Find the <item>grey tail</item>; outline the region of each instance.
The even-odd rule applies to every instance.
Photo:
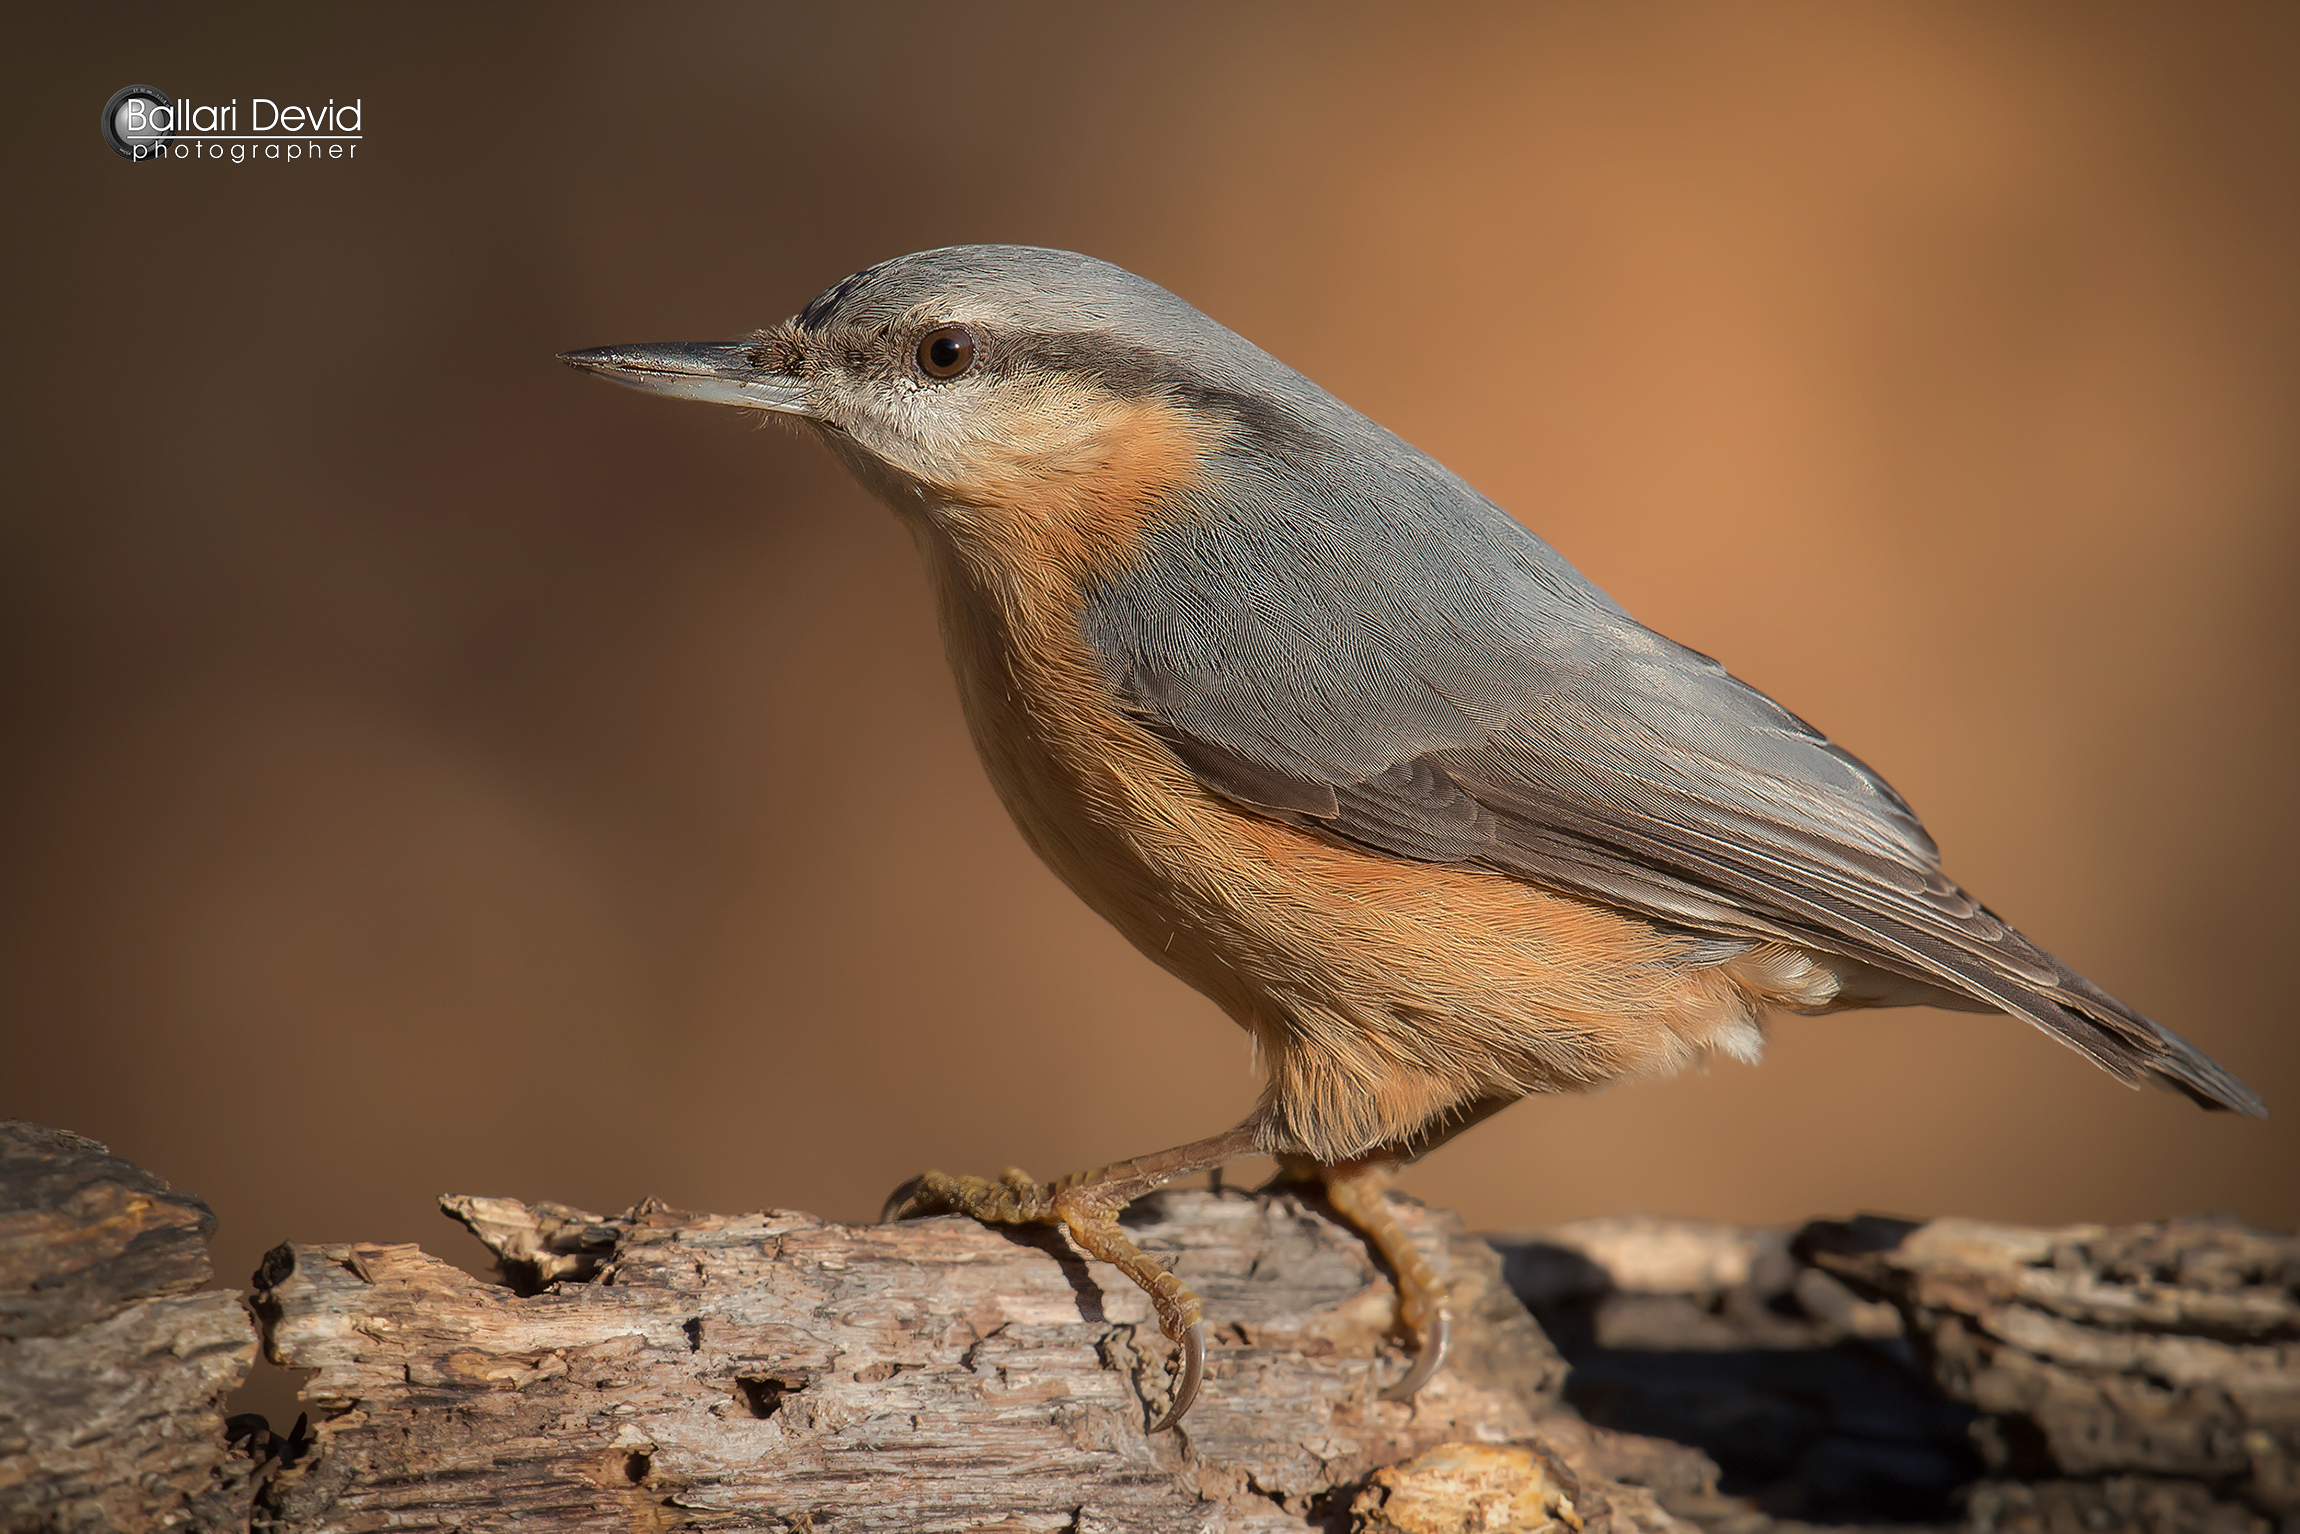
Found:
[[[2255,1118],[2267,1118],[2267,1110],[2259,1095],[2183,1038],[2159,1027],[2164,1056],[2143,1066],[2152,1083],[2180,1093],[2207,1110],[2236,1112]]]
[[[2156,1086],[2179,1093],[2209,1111],[2229,1111],[2264,1119],[2268,1113],[2260,1096],[2187,1040],[2121,1002],[2067,965],[2051,960],[2061,972],[2061,984],[2050,998],[2058,1007],[2036,1009],[2060,1011],[2066,1022],[2053,1018],[2048,1027],[2128,1080],[2137,1076]],[[2085,1023],[2089,1038],[2081,1041],[2067,1022]],[[2103,1059],[2103,1054],[2115,1057],[2114,1065]]]

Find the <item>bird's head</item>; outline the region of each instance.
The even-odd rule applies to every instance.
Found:
[[[735,343],[621,345],[565,354],[565,361],[637,389],[791,416],[814,427],[882,499],[960,541],[998,544],[1009,558],[1052,557],[1093,567],[1118,556],[1151,508],[1204,487],[1210,460],[1301,435],[1288,421],[1322,392],[1164,289],[1109,263],[1062,251],[1008,245],[935,249],[876,264],[839,282],[790,319]]]

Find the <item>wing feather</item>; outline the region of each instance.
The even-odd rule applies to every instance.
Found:
[[[1083,623],[1120,699],[1207,788],[1249,809],[1403,859],[1481,865],[1707,933],[1792,942],[1957,993],[2036,1024],[2128,1083],[2152,1077],[2209,1105],[2260,1113],[2259,1099],[2203,1055],[2037,947],[1942,874],[1938,851],[1907,803],[1865,764],[1712,660],[1642,627],[1525,529],[1425,457],[1355,417],[1354,467],[1312,485],[1301,470],[1259,460],[1229,469],[1231,495],[1189,508],[1150,539],[1142,565],[1092,595]],[[1245,479],[1262,487],[1259,499],[1234,493]]]

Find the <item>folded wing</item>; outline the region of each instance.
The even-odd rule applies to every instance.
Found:
[[[1425,492],[1419,504],[1298,489],[1271,473],[1275,514],[1250,527],[1208,525],[1235,510],[1215,506],[1159,535],[1144,566],[1096,594],[1086,625],[1122,700],[1208,788],[1248,808],[1390,856],[1488,867],[1704,932],[1791,942],[1949,990],[2034,1023],[2128,1083],[2153,1078],[2208,1106],[2260,1114],[2259,1099],[2211,1060],[2034,945],[1942,875],[1936,848],[1906,803],[1871,769],[1710,659],[1644,629],[1532,535],[1435,464],[1397,443],[1416,463],[1386,465],[1385,489],[1412,468]]]

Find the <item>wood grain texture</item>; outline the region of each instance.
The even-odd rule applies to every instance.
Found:
[[[411,1246],[298,1246],[274,1254],[256,1300],[280,1363],[317,1370],[304,1391],[322,1421],[317,1462],[279,1476],[270,1494],[275,1516],[296,1529],[345,1531],[404,1525],[472,1528],[1202,1529],[1292,1528],[1378,1467],[1453,1439],[1497,1441],[1529,1435],[1562,1381],[1562,1364],[1502,1282],[1497,1259],[1452,1220],[1406,1205],[1407,1228],[1454,1273],[1463,1325],[1456,1366],[1409,1407],[1374,1399],[1405,1358],[1385,1336],[1394,1296],[1354,1238],[1291,1195],[1168,1193],[1146,1201],[1131,1231],[1205,1295],[1215,1327],[1207,1391],[1180,1433],[1147,1438],[1144,1425],[1165,1396],[1167,1351],[1137,1290],[1048,1235],[1012,1235],[954,1219],[852,1228],[785,1211],[728,1218],[645,1208],[611,1219],[496,1200],[447,1200],[522,1278],[551,1282],[531,1295],[481,1282]]]
[[[131,1534],[167,1528],[245,1526],[252,1493],[248,1464],[226,1448],[221,1398],[248,1376],[258,1343],[255,1324],[234,1292],[200,1290],[212,1274],[205,1244],[216,1220],[206,1206],[77,1134],[0,1121],[0,1530],[68,1534]]]
[[[2243,1528],[2262,1517],[2300,1524],[2300,1237],[2251,1229],[2230,1219],[2195,1218],[2113,1228],[2094,1225],[2037,1230],[1946,1218],[1918,1226],[1878,1218],[1809,1226],[1798,1239],[1809,1261],[1900,1308],[1918,1352],[1940,1390],[1984,1414],[1975,1435],[1992,1479],[1973,1489],[1969,1503],[1976,1526]]]
[[[2213,1220],[2049,1230],[1870,1218],[1770,1231],[1637,1217],[1582,1222],[1494,1248],[1415,1203],[1395,1205],[1409,1238],[1451,1276],[1459,1322],[1453,1365],[1409,1407],[1375,1398],[1405,1361],[1388,1328],[1395,1296],[1364,1248],[1304,1195],[1170,1192],[1142,1201],[1129,1229],[1205,1295],[1216,1328],[1208,1389],[1180,1434],[1144,1434],[1166,1391],[1166,1352],[1139,1292],[1050,1232],[992,1230],[957,1218],[852,1228],[801,1214],[688,1215],[650,1204],[617,1216],[482,1197],[441,1201],[498,1254],[502,1282],[485,1282],[406,1244],[283,1245],[265,1260],[251,1318],[235,1293],[204,1291],[206,1208],[77,1135],[0,1123],[0,1534],[96,1531],[649,1530],[1306,1530],[1456,1534],[1493,1528],[1787,1534],[1818,1522],[1970,1531],[2144,1528],[2163,1534],[2254,1534],[2293,1523],[2300,1425],[2300,1239]],[[303,1370],[317,1437],[244,1431],[228,1448],[218,1398],[246,1374],[259,1329],[276,1362]],[[1518,1301],[1522,1294],[1567,1348],[1576,1418],[1558,1409],[1566,1365]],[[1937,1482],[1946,1422],[1970,1467]],[[1808,1445],[1784,1460],[1781,1435],[1818,1411]]]

